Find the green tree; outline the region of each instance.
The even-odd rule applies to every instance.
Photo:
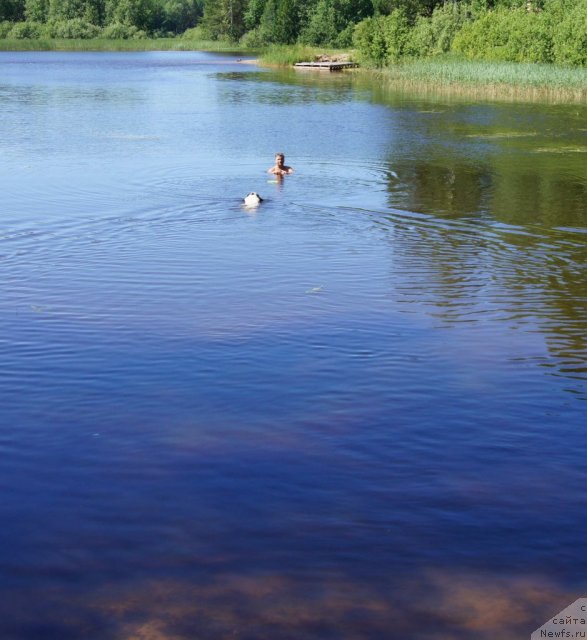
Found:
[[[25,13],[27,21],[31,21],[43,23],[47,21],[49,14],[49,0],[26,0]]]
[[[300,27],[299,12],[299,8],[295,0],[279,0],[276,14],[275,29],[275,37],[277,42],[288,44],[295,42],[298,36]]]
[[[124,25],[117,23],[112,23],[102,29],[102,37],[109,39],[134,39],[132,40],[148,38],[145,31],[137,29],[137,27]]]
[[[259,28],[262,37],[266,42],[271,43],[289,44],[295,42],[299,34],[301,22],[300,4],[294,0],[267,0],[260,22]]]
[[[246,29],[251,30],[259,26],[265,7],[267,0],[249,0],[247,7],[244,14],[244,20]]]
[[[0,21],[6,21],[15,22],[24,20],[25,14],[25,0],[0,0]]]
[[[106,24],[112,24],[116,23],[128,26],[135,26],[140,30],[149,31],[154,27],[155,8],[153,0],[106,0],[105,11],[105,20]],[[59,2],[64,0],[55,0]]]
[[[387,64],[396,62],[404,55],[409,31],[409,21],[406,13],[403,9],[398,9],[383,19],[383,28],[387,54]]]
[[[407,54],[416,57],[424,57],[438,55],[450,51],[454,38],[465,23],[470,20],[468,5],[453,3],[448,3],[436,8],[433,13],[432,17],[419,16],[409,34],[406,49]]]
[[[553,24],[553,53],[554,59],[557,63],[587,66],[587,0],[580,0],[565,16],[561,22]]]
[[[202,26],[207,34],[213,39],[228,39],[232,41],[236,41],[245,33],[245,18],[246,0],[205,0],[202,22]]]
[[[50,22],[58,22],[70,20],[78,18],[93,24],[103,24],[104,8],[103,0],[49,0],[49,5],[46,19]],[[38,9],[42,12],[42,7]]]
[[[41,37],[43,33],[43,25],[39,23],[33,22],[21,21],[13,24],[11,29],[7,36],[9,39],[37,39]]]
[[[456,34],[452,46],[453,50],[469,58],[517,62],[552,62],[552,32],[546,12],[535,13],[520,9],[501,8],[484,13],[475,21],[465,24],[460,32]]]
[[[46,27],[46,31],[50,37],[68,39],[89,39],[98,37],[101,32],[101,28],[80,18],[72,18],[74,19],[65,20],[58,22],[51,23]]]
[[[339,22],[335,7],[335,0],[319,0],[317,4],[311,12],[309,18],[308,22],[305,26],[300,36],[300,41],[306,44],[317,46],[320,45],[333,45],[342,29],[339,28]]]
[[[361,57],[366,61],[381,67],[396,62],[406,54],[406,49],[409,33],[409,22],[405,11],[397,9],[388,16],[378,16],[361,21],[355,28],[353,36],[353,42]]]
[[[355,24],[373,14],[373,6],[371,0],[318,0],[317,4],[310,10],[306,23],[301,32],[300,40],[306,44],[317,45],[350,46],[352,42],[352,32]]]
[[[203,3],[199,0],[165,0],[160,7],[160,17],[157,26],[165,31],[179,34],[196,25],[203,12]]]
[[[373,0],[373,7],[376,15],[388,15],[397,10],[403,10],[412,23],[418,15],[430,16],[436,6],[444,5],[444,0]]]
[[[358,51],[361,58],[366,62],[371,63],[378,67],[382,67],[386,64],[387,52],[382,16],[370,17],[357,24],[353,33],[353,44]]]

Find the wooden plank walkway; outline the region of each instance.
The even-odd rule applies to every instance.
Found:
[[[356,63],[352,62],[301,62],[296,64],[295,62],[294,67],[300,68],[304,68],[325,69],[331,71],[338,71],[347,68],[352,68],[360,66]]]

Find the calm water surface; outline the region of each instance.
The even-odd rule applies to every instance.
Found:
[[[0,565],[0,637],[5,640],[401,639],[520,639],[587,590],[586,409],[587,106],[483,103],[416,98],[377,88],[361,77],[272,71],[238,63],[235,57],[200,53],[0,53]],[[297,172],[278,185],[264,172],[280,149]],[[258,210],[243,210],[239,199],[253,189],[267,199]]]

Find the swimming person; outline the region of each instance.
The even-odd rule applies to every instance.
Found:
[[[293,168],[285,165],[285,157],[283,153],[277,153],[275,156],[275,165],[268,169],[268,173],[271,173],[280,176],[293,173]]]

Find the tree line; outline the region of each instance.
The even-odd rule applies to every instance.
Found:
[[[510,62],[552,63],[581,66],[587,65],[587,0],[525,0],[522,4],[514,1],[498,2],[489,8],[482,2],[449,2],[435,7],[429,15],[424,14],[414,15],[401,8],[393,9],[388,15],[375,15],[360,22],[353,31],[353,44],[364,59],[379,67],[390,65],[407,58],[427,58],[450,53],[469,59]]]
[[[204,0],[0,0],[0,38],[37,38],[41,37],[68,38],[92,38],[96,37],[117,38],[138,38],[152,36],[173,36],[184,32],[198,23],[204,13]]]
[[[404,58],[427,57],[453,52],[465,57],[508,61],[557,63],[587,65],[587,0],[0,0],[0,37],[125,38],[184,35],[195,39],[228,40],[252,49],[274,44],[300,44],[341,48],[354,47],[364,62],[382,67]]]

